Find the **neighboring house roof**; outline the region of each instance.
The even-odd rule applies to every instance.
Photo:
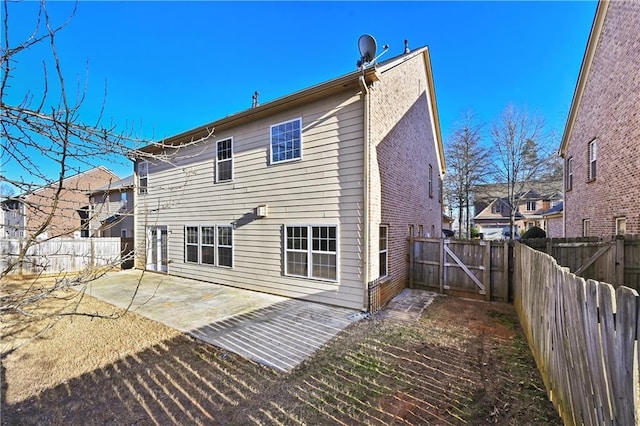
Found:
[[[509,221],[509,206],[508,202],[506,198],[497,198],[492,201],[473,218],[480,221],[487,220],[493,221],[500,220],[505,220]],[[500,212],[493,212],[493,206],[499,203],[502,205]],[[515,216],[516,220],[522,219],[524,217],[520,212],[516,212]]]
[[[97,193],[108,192],[120,191],[133,188],[134,186],[134,177],[135,176],[131,175],[119,180],[111,183],[102,187],[96,189],[90,192],[90,196]]]
[[[162,150],[167,147],[201,139],[208,136],[215,129],[220,130],[245,123],[262,117],[271,115],[284,109],[310,102],[344,90],[350,87],[356,90],[360,87],[360,79],[364,78],[367,83],[378,81],[381,73],[419,55],[424,57],[426,73],[428,81],[430,102],[433,110],[433,122],[436,139],[436,146],[441,174],[445,173],[445,159],[434,87],[433,77],[428,47],[424,46],[374,65],[369,66],[363,70],[358,70],[336,78],[257,106],[214,121],[168,138],[162,141],[145,146],[140,151],[150,153]]]
[[[585,89],[587,83],[587,79],[594,59],[596,50],[603,27],[607,10],[609,6],[609,0],[600,0],[596,9],[596,13],[581,66],[577,84],[574,93],[559,151],[560,155],[564,157],[566,153],[568,145],[579,108]]]
[[[534,181],[525,184],[527,190],[524,195],[533,195],[532,193],[537,194],[539,197],[535,199],[555,199],[554,197],[562,198],[562,181]],[[490,184],[486,184],[476,185],[473,190],[475,200],[478,201],[482,200],[489,201],[498,198],[505,198],[508,196],[506,183],[494,183]]]
[[[97,170],[101,170],[112,175],[116,179],[121,179],[117,175],[107,168],[103,166],[98,166],[83,172],[78,173],[74,175],[67,177],[63,181],[63,185],[73,179],[76,179],[93,172]],[[30,191],[14,196],[2,201],[3,202],[11,200],[28,198],[30,195],[37,194],[42,191],[58,184],[56,180],[46,185],[44,185],[34,190]]]
[[[547,217],[559,215],[561,215],[563,211],[563,202],[560,202],[553,207],[543,212],[542,211],[542,216]]]

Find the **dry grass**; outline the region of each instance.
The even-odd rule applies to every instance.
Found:
[[[3,359],[5,394],[3,401],[12,404],[23,401],[46,389],[54,387],[78,376],[109,365],[161,342],[178,336],[180,332],[132,313],[126,313],[117,308],[86,295],[82,295],[72,290],[58,292],[54,296],[30,306],[33,317],[17,315],[6,315],[2,318],[0,347]],[[28,290],[29,282],[3,282],[3,290],[8,291]],[[64,315],[72,310],[79,314],[72,316]]]
[[[402,322],[376,317],[353,324],[310,359],[290,374],[281,374],[225,351],[200,342],[131,313],[113,320],[80,318],[65,319],[48,331],[46,336],[17,349],[3,358],[3,422],[10,424],[367,424],[561,424],[546,396],[511,306],[440,297],[425,312],[420,321]],[[87,298],[81,305],[91,311],[113,309],[101,302]]]

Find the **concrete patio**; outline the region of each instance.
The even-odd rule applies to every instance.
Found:
[[[280,371],[289,372],[306,359],[347,326],[363,316],[358,311],[229,287],[199,281],[136,270],[128,270],[110,273],[91,283],[87,289],[87,294],[122,308],[128,308],[133,312],[184,332],[196,338]]]

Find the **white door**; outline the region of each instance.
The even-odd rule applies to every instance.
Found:
[[[154,226],[152,227],[147,227],[147,258],[146,269],[148,270],[166,272],[168,271],[168,265],[167,242],[168,234],[166,226]]]

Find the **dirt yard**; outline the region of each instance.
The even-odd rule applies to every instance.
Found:
[[[15,350],[10,349],[29,330],[3,327],[2,346],[2,425],[37,424],[204,424],[401,424],[405,425],[492,424],[562,424],[546,395],[512,307],[508,305],[442,297],[436,299],[419,321],[398,321],[377,316],[354,323],[313,357],[289,374],[281,374],[235,355],[203,343],[131,313],[112,319],[66,318],[56,324],[39,338]],[[113,307],[87,297],[81,305],[84,312],[114,313]]]

